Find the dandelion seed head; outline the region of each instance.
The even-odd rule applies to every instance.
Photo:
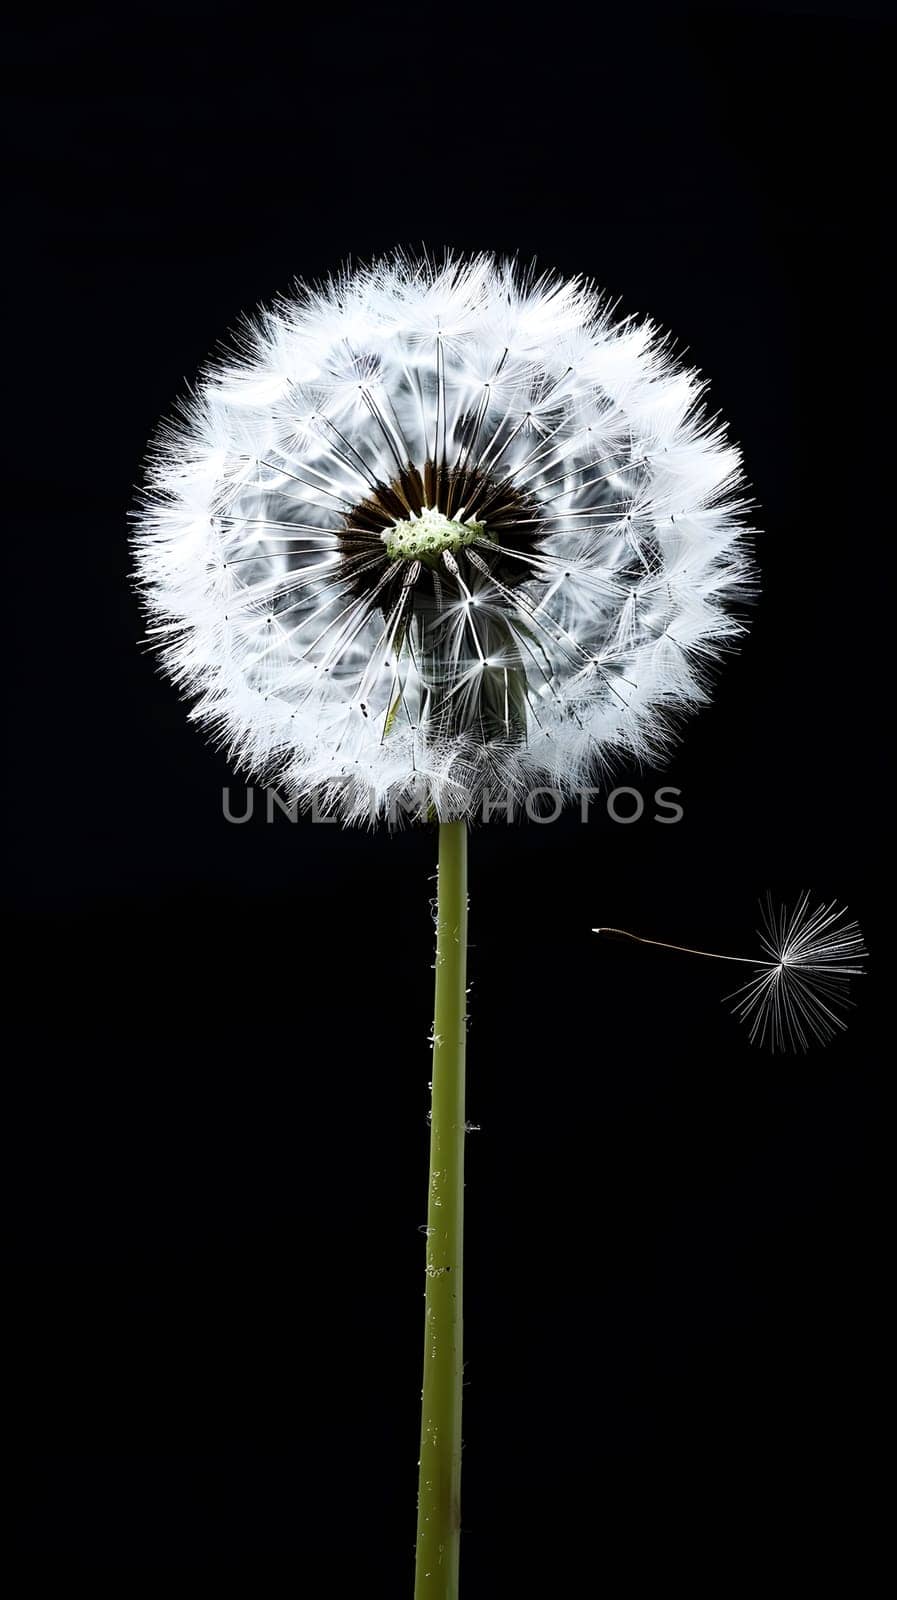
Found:
[[[532,789],[549,783],[571,796],[617,760],[658,758],[667,749],[682,716],[708,699],[709,669],[745,632],[740,605],[753,591],[740,454],[703,404],[704,382],[672,359],[668,342],[650,322],[618,321],[593,285],[482,256],[434,263],[397,254],[279,300],[243,326],[231,354],[211,365],[152,447],[134,541],[136,578],[163,667],[193,704],[191,715],[244,769],[297,801],[360,823],[402,808],[445,820],[474,814],[486,794],[498,792],[519,807]]]

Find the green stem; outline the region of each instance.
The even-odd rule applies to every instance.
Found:
[[[457,1600],[459,1576],[462,1376],[462,1299],[466,1009],[467,887],[467,824],[461,821],[440,825],[435,1000],[425,1304],[425,1336],[415,1589],[415,1600]]]

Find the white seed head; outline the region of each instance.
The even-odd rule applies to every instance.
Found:
[[[413,807],[444,820],[473,814],[487,793],[519,805],[532,788],[551,784],[566,795],[590,784],[618,758],[655,758],[666,750],[680,715],[707,699],[709,665],[745,631],[735,606],[752,591],[740,454],[701,403],[703,383],[671,358],[667,342],[650,323],[614,322],[604,299],[586,282],[530,273],[486,255],[436,264],[399,254],[277,302],[243,330],[237,352],[205,370],[194,393],[154,442],[135,540],[137,580],[164,667],[194,703],[193,714],[245,769],[297,800],[360,822]]]

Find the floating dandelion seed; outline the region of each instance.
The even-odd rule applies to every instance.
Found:
[[[235,356],[207,370],[190,400],[155,441],[135,537],[137,579],[163,666],[194,703],[192,714],[237,763],[297,800],[356,823],[415,809],[445,820],[467,816],[492,792],[513,810],[540,783],[573,794],[616,756],[655,757],[667,748],[680,716],[707,700],[709,666],[745,632],[734,605],[753,591],[740,453],[702,406],[705,382],[673,361],[668,341],[650,322],[614,321],[608,304],[589,283],[522,271],[487,255],[437,264],[396,255],[279,302],[245,327]]]
[[[842,1013],[852,1006],[850,981],[865,970],[859,963],[866,954],[861,929],[835,902],[812,909],[807,891],[798,900],[793,910],[775,908],[770,897],[763,908],[763,930],[759,936],[769,959],[757,965],[756,975],[733,996],[736,1017],[749,1026],[751,1043],[768,1042],[773,1050],[806,1050],[813,1039],[822,1046],[847,1026]]]
[[[811,908],[809,891],[802,892],[793,909],[775,906],[770,895],[761,907],[762,924],[759,936],[766,957],[754,958],[725,955],[638,936],[625,930],[606,927],[592,930],[676,951],[753,966],[755,976],[729,996],[735,1016],[748,1027],[751,1044],[768,1044],[773,1051],[806,1051],[813,1041],[822,1046],[847,1026],[842,1014],[854,1004],[850,996],[850,980],[865,971],[860,962],[867,953],[859,925],[834,903]]]

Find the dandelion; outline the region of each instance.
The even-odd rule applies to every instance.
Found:
[[[440,822],[424,1370],[416,1597],[449,1600],[457,1594],[460,1516],[461,1322],[468,818],[495,795],[508,816],[539,786],[569,797],[620,760],[656,758],[667,750],[683,715],[707,700],[711,667],[744,633],[740,604],[753,593],[740,453],[704,405],[704,380],[674,359],[669,342],[650,321],[615,320],[612,307],[588,281],[526,271],[485,254],[440,263],[397,254],[280,300],[241,328],[233,352],[208,367],[176,418],[154,440],[134,539],[136,580],[163,668],[192,703],[191,715],[236,763],[295,802],[355,824],[417,816]]]
[[[748,1027],[751,1044],[767,1045],[774,1051],[806,1051],[814,1042],[822,1047],[846,1027],[845,1013],[852,1005],[851,980],[863,973],[862,959],[866,954],[861,927],[834,903],[811,907],[809,891],[804,891],[791,908],[775,905],[770,895],[761,907],[762,925],[759,935],[763,956],[759,958],[725,955],[669,943],[609,927],[591,930],[693,955],[753,966],[753,977],[729,996],[735,1016]]]
[[[296,800],[355,823],[415,810],[448,821],[470,816],[490,790],[516,805],[540,783],[570,795],[616,757],[655,758],[667,748],[679,717],[707,699],[709,666],[745,631],[736,603],[751,591],[740,454],[702,407],[702,379],[674,363],[667,340],[648,322],[614,322],[610,307],[588,283],[523,272],[485,256],[437,265],[396,256],[279,302],[241,330],[236,353],[208,370],[182,412],[155,440],[135,540],[137,578],[164,667],[193,702],[192,715],[239,765]]]

